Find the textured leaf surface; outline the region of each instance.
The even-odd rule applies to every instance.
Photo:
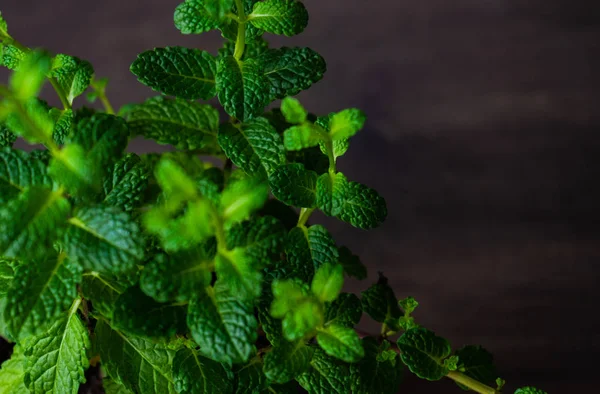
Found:
[[[84,374],[89,365],[87,353],[91,346],[87,330],[77,314],[77,309],[81,301],[77,300],[70,309],[68,313],[52,324],[49,330],[40,335],[29,338],[25,341],[26,371],[24,381],[31,393],[77,394],[80,383],[86,382]]]
[[[178,149],[191,150],[202,148],[217,134],[219,122],[219,112],[212,106],[182,99],[169,99],[162,96],[158,96],[147,100],[141,104],[135,105],[127,112],[127,119],[132,134],[155,140],[160,144],[172,145]]]
[[[520,388],[516,390],[514,394],[547,394],[545,391],[538,389],[534,387],[527,386],[527,387]]]
[[[52,250],[52,243],[60,233],[70,209],[70,204],[60,193],[38,187],[33,187],[27,189],[16,198],[0,208],[0,255],[11,258],[36,258],[45,255],[48,250]]]
[[[74,98],[82,94],[89,86],[94,73],[94,70],[91,64],[76,57],[62,54],[57,54],[52,60],[52,67],[50,71],[50,76],[54,78],[65,93],[68,101],[72,103]]]
[[[369,229],[377,227],[384,221],[387,216],[387,206],[385,201],[375,190],[356,182],[349,182],[346,197],[337,217],[341,220],[351,224],[352,226],[364,229]]]
[[[274,260],[279,258],[284,246],[284,242],[286,235],[286,230],[282,223],[274,217],[270,216],[263,216],[263,217],[244,222],[236,225],[229,230],[226,235],[226,242],[229,249],[240,248],[244,248],[244,254],[253,260],[253,265],[259,267],[266,266]]]
[[[13,263],[7,260],[0,259],[0,298],[5,296],[13,280],[14,276]]]
[[[292,0],[265,0],[255,4],[253,11],[248,17],[249,21],[255,26],[260,29],[276,34],[291,36],[301,33],[308,24],[308,13],[305,7],[300,1]]]
[[[253,394],[258,392],[261,393],[266,390],[269,383],[263,371],[263,363],[259,357],[254,357],[248,364],[244,365],[239,369],[234,372],[236,377],[234,393],[237,394]]]
[[[4,203],[17,195],[22,191],[31,186],[44,186],[52,189],[52,181],[48,175],[45,165],[41,160],[33,158],[23,151],[6,148],[0,150],[0,202]]]
[[[349,188],[349,184],[345,176],[341,173],[332,174],[327,173],[320,175],[317,181],[316,192],[316,202],[319,209],[329,216],[335,216],[339,215],[344,207],[345,200],[347,196]]]
[[[83,273],[82,286],[82,292],[84,297],[92,302],[94,309],[107,318],[112,319],[115,303],[119,296],[131,285],[128,281],[109,274],[103,274],[96,272]]]
[[[100,320],[95,328],[96,338],[96,348],[99,352],[103,366],[111,377],[122,384],[130,391],[137,394],[175,394],[171,369],[174,358],[179,346],[162,341],[150,340],[139,337],[127,335],[111,328],[104,320]]]
[[[2,123],[0,123],[0,148],[11,147],[13,145],[17,138],[17,136],[13,133]]]
[[[328,355],[322,349],[315,349],[313,357],[311,361],[311,368],[305,373],[300,375],[297,379],[301,386],[306,390],[312,394],[346,394],[350,392],[350,386],[351,382],[349,378],[349,369],[348,365]]]
[[[363,128],[366,121],[366,115],[361,110],[354,108],[346,109],[330,116],[329,121],[329,131],[333,140],[344,140],[350,138]]]
[[[31,335],[40,334],[58,317],[68,309],[77,295],[76,286],[81,280],[81,268],[67,258],[63,253],[58,256],[52,256],[40,261],[34,261],[19,266],[16,271],[14,281],[20,285],[9,288],[4,315],[8,322],[9,331],[14,338],[21,339]]]
[[[316,272],[312,281],[311,288],[312,292],[323,302],[331,302],[336,299],[343,286],[344,281],[343,272],[343,267],[338,264],[327,263],[321,266]]]
[[[265,178],[286,160],[284,147],[280,136],[273,127],[265,118],[260,117],[249,121],[240,125],[234,125],[230,123],[226,123],[221,126],[218,133],[218,141],[220,146],[233,163],[249,175]]]
[[[74,125],[74,114],[73,109],[59,110],[55,108],[51,108],[49,113],[52,118],[55,122],[52,137],[57,144],[62,145],[71,133]]]
[[[456,350],[455,355],[459,357],[458,370],[468,376],[484,384],[491,386],[495,385],[495,380],[497,376],[496,370],[493,362],[493,358],[492,354],[480,346],[469,345]],[[459,384],[460,388],[467,389],[466,387]]]
[[[287,47],[276,49],[271,49],[265,52],[259,57],[259,61],[263,67],[265,75],[269,82],[270,86],[270,94],[272,99],[281,99],[287,96],[294,96],[302,91],[307,89],[315,83],[321,80],[327,69],[325,61],[321,55],[309,48]]]
[[[284,337],[289,341],[295,341],[301,339],[310,334],[314,335],[315,329],[324,324],[324,310],[321,302],[313,296],[309,294],[308,286],[300,284],[293,280],[277,280],[272,282],[272,291],[274,299],[271,305],[270,313],[273,317],[283,319],[281,328]]]
[[[195,350],[186,348],[182,348],[177,353],[173,362],[173,374],[174,386],[177,392],[181,394],[225,394],[233,392],[233,382],[227,371],[223,365],[208,358],[202,356]]]
[[[142,203],[145,191],[148,187],[150,175],[149,169],[136,154],[129,153],[115,164],[104,181],[103,187],[105,196],[104,201],[107,205],[115,206],[126,212],[130,212]]]
[[[133,393],[124,386],[113,379],[109,377],[103,377],[102,382],[103,389],[105,390],[105,394],[131,394]]]
[[[260,295],[262,275],[255,266],[255,262],[245,254],[244,250],[239,248],[229,252],[222,252],[218,254],[215,260],[215,271],[219,280],[223,281],[237,298],[243,301],[251,301],[255,299]]]
[[[342,265],[346,274],[351,277],[361,280],[367,278],[367,269],[365,265],[361,262],[359,257],[356,255],[354,255],[347,247],[343,246],[339,248],[339,261]]]
[[[18,345],[14,350],[11,358],[3,362],[0,367],[0,394],[5,394],[28,393],[28,390],[24,383],[25,367],[25,358],[23,352]]]
[[[325,317],[326,325],[330,325],[334,324],[339,326],[343,326],[351,328],[358,324],[362,316],[362,308],[360,299],[355,294],[347,293],[343,293],[334,301],[327,305],[326,313]]]
[[[354,329],[334,324],[318,331],[317,336],[317,340],[319,344],[325,351],[329,355],[349,363],[356,362],[360,360],[364,355],[364,350],[360,338]]]
[[[132,270],[143,257],[144,253],[142,235],[136,223],[125,213],[114,207],[99,205],[80,209],[74,217],[69,220],[70,224],[65,235],[65,248],[70,257],[81,263],[86,268],[94,271],[117,274]]]
[[[319,145],[325,138],[313,124],[307,122],[299,125],[293,126],[285,130],[283,135],[284,145],[287,151],[298,151],[306,148],[310,148]]]
[[[181,31],[182,34],[198,34],[216,29],[220,26],[219,20],[209,13],[206,7],[207,0],[188,0],[175,8],[174,19],[176,28]],[[215,2],[214,0],[208,0],[209,1]]]
[[[288,260],[294,269],[301,277],[306,279],[311,278],[319,267],[326,263],[333,263],[337,262],[339,255],[333,239],[329,232],[322,225],[312,225],[308,229],[296,228],[292,229],[288,235],[286,243],[286,252]]]
[[[369,337],[365,337],[362,341],[363,348],[365,349],[365,357],[356,364],[350,366],[351,372],[352,392],[366,394],[396,394],[402,381],[403,371],[403,365],[398,354],[390,350],[386,350],[384,345],[380,346],[375,338]],[[384,352],[386,357],[381,357]]]
[[[415,328],[407,331],[399,338],[397,344],[401,351],[401,360],[407,365],[411,372],[423,379],[432,380],[438,380],[444,377],[449,371],[443,364],[443,359],[451,355],[451,347],[447,340],[437,336],[432,332],[423,328]]]
[[[314,349],[306,345],[301,341],[296,342],[283,342],[278,346],[274,347],[264,358],[264,372],[268,379],[273,382],[282,384],[292,380],[297,376],[304,372],[309,368]]]
[[[308,208],[312,208],[316,206],[316,192],[318,176],[316,172],[304,169],[304,164],[296,163],[281,166],[273,172],[269,178],[269,184],[275,197],[286,204],[292,206]]]
[[[147,51],[140,54],[131,66],[132,73],[136,75],[139,81],[154,90],[166,94],[192,100],[201,99],[208,100],[216,94],[215,87],[216,60],[212,55],[205,51],[180,47],[166,47]]]
[[[368,289],[361,293],[362,297],[361,302],[362,302],[363,310],[376,321],[382,323],[390,318],[395,319],[399,318],[402,314],[397,302],[397,299],[392,288],[387,283],[387,279],[381,278],[378,283],[374,284]]]
[[[3,46],[4,48],[0,47],[1,50],[0,55],[0,65],[4,66],[11,70],[15,70],[18,66],[23,58],[25,57],[25,53],[15,46],[10,44]]]
[[[252,305],[239,300],[236,294],[232,294],[217,282],[217,286],[213,289],[209,288],[206,292],[190,302],[188,313],[188,323],[194,339],[203,350],[205,355],[216,361],[227,363],[240,363],[248,361],[254,347],[254,343],[257,338],[257,322],[254,316]]]
[[[236,59],[232,56],[222,58],[219,62],[216,77],[216,88],[219,100],[228,114],[242,121],[247,121],[263,112],[264,108],[268,103],[269,97],[269,86],[264,74],[263,70],[260,64],[251,59],[243,62]]]

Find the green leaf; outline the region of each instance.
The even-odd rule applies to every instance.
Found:
[[[147,51],[140,54],[131,66],[131,72],[136,75],[140,82],[156,91],[169,95],[192,100],[203,99],[207,100],[215,96],[215,75],[217,68],[216,60],[210,53],[196,49],[191,49],[180,47],[166,47]]]
[[[0,259],[0,298],[4,297],[9,289],[14,277],[14,272],[12,264],[9,260]]]
[[[327,69],[326,63],[322,56],[310,48],[286,47],[275,49],[271,49],[262,53],[258,60],[264,69],[265,76],[269,82],[271,99],[281,99],[287,96],[294,96],[300,92],[309,88],[315,83],[321,80]]]
[[[407,331],[396,341],[401,352],[401,358],[404,364],[416,375],[421,378],[433,381],[442,379],[449,371],[443,364],[443,360],[451,354],[451,346],[447,340],[437,336],[432,332],[424,328],[415,328]]]
[[[365,357],[357,363],[350,366],[351,372],[352,392],[368,394],[396,394],[402,381],[403,373],[403,365],[397,352],[385,349],[391,345],[386,341],[380,346],[376,339],[371,337],[366,337],[362,339],[362,345],[365,350]]]
[[[228,288],[242,301],[251,301],[259,297],[261,290],[262,274],[259,272],[253,259],[246,256],[243,249],[235,249],[232,251],[220,252],[215,259],[215,271],[219,280],[224,281],[221,283],[226,283]]]
[[[1,123],[0,124],[0,149],[7,147],[12,147],[17,138],[15,134],[11,132],[7,126]]]
[[[271,315],[276,318],[283,318],[282,327],[283,336],[289,341],[295,341],[301,339],[310,334],[313,334],[317,327],[323,325],[324,321],[324,315],[323,306],[321,302],[313,296],[309,295],[307,289],[292,280],[275,280],[272,284],[272,290],[274,298],[270,311]]]
[[[252,305],[242,301],[217,281],[215,288],[207,288],[205,292],[200,294],[190,302],[188,313],[188,325],[191,330],[192,336],[195,341],[202,349],[205,355],[213,360],[225,363],[242,363],[247,361],[254,350],[254,344],[257,338],[257,322],[254,316]]]
[[[50,188],[53,186],[52,181],[47,173],[46,167],[41,160],[33,158],[24,151],[5,148],[0,150],[0,202],[3,203],[7,202],[29,187],[36,186],[44,186]]]
[[[256,28],[276,34],[290,36],[298,34],[304,30],[308,23],[308,12],[301,1],[291,0],[267,0],[256,3],[252,12],[247,18]]]
[[[419,304],[412,296],[410,296],[398,301],[398,304],[401,309],[405,311],[405,314],[409,314],[408,315],[412,314]]]
[[[46,75],[49,71],[51,67],[51,60],[47,52],[40,50],[33,50],[26,55],[10,78],[10,87],[12,90],[15,98],[21,101],[26,101],[37,96],[42,87],[46,79]]]
[[[127,113],[127,120],[132,134],[155,140],[160,144],[173,145],[176,149],[193,150],[204,147],[216,136],[219,124],[219,112],[212,106],[182,99],[171,99],[161,96],[147,99],[143,104],[133,105]]]
[[[232,227],[226,234],[226,242],[228,249],[243,248],[246,256],[254,261],[254,265],[261,268],[280,258],[280,255],[283,250],[286,233],[285,227],[279,220],[271,216],[265,216],[240,223]]]
[[[203,3],[206,10],[210,16],[218,20],[222,19],[227,13],[231,11],[234,4],[234,0],[202,0]]]
[[[256,61],[252,59],[241,61],[232,56],[228,56],[219,60],[216,76],[216,88],[219,100],[227,113],[232,116],[244,122],[249,120],[257,116],[262,113],[269,100],[269,86],[264,74],[262,66]]]
[[[308,346],[301,340],[296,342],[282,342],[279,346],[275,346],[264,358],[264,365],[263,369],[266,376],[271,382],[282,384],[292,380],[297,376],[306,371],[310,366],[311,359],[314,352],[314,348]]]
[[[233,18],[229,18],[224,20],[223,20],[220,29],[224,38],[235,43],[238,35],[239,27],[237,21]],[[259,29],[250,23],[246,23],[245,30],[245,39],[246,43],[254,43],[262,38],[264,31]],[[242,0],[245,15],[251,14],[253,7],[259,0]],[[232,10],[232,14],[237,15],[238,13],[236,4],[234,3]]]
[[[363,310],[376,321],[382,323],[389,319],[398,319],[402,314],[397,302],[397,299],[392,288],[387,283],[387,278],[380,276],[380,281],[361,293],[363,299],[361,299]]]
[[[339,248],[339,262],[344,268],[345,273],[349,276],[361,280],[367,278],[367,269],[365,265],[361,262],[359,256],[354,255],[347,247],[343,246]]]
[[[328,355],[322,349],[315,349],[313,357],[311,361],[311,368],[306,372],[300,375],[297,380],[303,388],[312,394],[346,394],[350,392],[351,385],[349,367],[348,365]]]
[[[480,346],[468,345],[455,351],[455,356],[458,356],[458,370],[468,376],[486,385],[493,386],[497,375],[495,367],[493,363],[493,355]],[[459,384],[460,387],[466,390],[465,386]]]
[[[285,149],[289,151],[297,151],[319,145],[324,141],[324,137],[318,129],[311,123],[307,122],[302,124],[291,127],[284,131],[283,137]]]
[[[27,338],[25,342],[26,370],[24,381],[31,393],[41,394],[50,393],[68,393],[77,394],[80,383],[86,382],[84,374],[89,365],[87,352],[91,347],[87,328],[76,313],[82,300],[77,299],[73,304],[67,314],[52,324],[49,330],[37,336]]]
[[[3,17],[1,11],[0,14],[0,40],[9,38],[10,36],[8,32],[8,26],[6,21]]]
[[[339,294],[343,286],[344,281],[343,272],[343,267],[338,264],[326,263],[316,270],[311,286],[312,292],[323,302],[331,302],[335,300]]]
[[[55,121],[54,126],[52,134],[52,137],[55,143],[62,145],[71,133],[74,127],[74,114],[72,109],[60,110],[55,108],[51,108],[49,112],[50,117]]]
[[[527,387],[520,388],[516,390],[514,394],[546,394],[548,393],[540,389],[538,389],[534,387],[527,386]]]
[[[329,121],[329,132],[333,140],[344,140],[350,138],[363,128],[366,121],[366,115],[361,110],[354,108],[346,109],[330,116]]]
[[[171,369],[176,352],[180,346],[176,343],[170,343],[160,340],[152,340],[125,334],[111,328],[104,320],[100,320],[95,328],[96,340],[95,345],[100,355],[103,365],[110,377],[119,382],[133,393],[156,394],[175,394]]]
[[[253,213],[263,206],[268,197],[268,185],[260,179],[254,178],[242,178],[227,186],[222,193],[220,203],[220,210],[226,227],[246,219]]]
[[[249,363],[242,366],[234,372],[236,378],[235,383],[235,388],[233,392],[236,394],[248,394],[261,393],[266,390],[269,383],[263,371],[263,363],[260,357],[254,357]]]
[[[317,172],[306,170],[303,164],[297,163],[282,165],[274,171],[269,178],[269,184],[275,197],[286,204],[292,206],[308,208],[312,208],[316,206]]]
[[[298,276],[306,280],[313,277],[315,271],[324,264],[329,263],[337,263],[339,256],[335,242],[328,231],[322,225],[313,225],[306,229],[298,228],[292,229],[288,235],[286,243],[286,252],[289,263],[294,269]]]
[[[211,271],[210,266],[212,262],[212,256],[202,252],[198,248],[193,251],[186,251],[170,255],[164,254],[157,254],[153,258],[144,268],[141,275],[140,286],[145,293],[160,302],[175,301],[181,302],[190,300],[195,294],[197,290],[210,285],[211,279]]]
[[[337,217],[341,220],[361,229],[369,229],[377,227],[384,221],[387,216],[387,206],[385,201],[375,190],[356,182],[349,182],[347,190],[347,194],[340,211]]]
[[[22,137],[31,144],[42,143],[47,143],[51,140],[54,127],[54,123],[49,114],[49,109],[46,103],[36,98],[31,98],[23,103],[24,112],[17,110],[13,110],[6,119],[6,126],[14,133]]]
[[[332,174],[326,173],[318,177],[316,191],[316,199],[317,205],[327,216],[336,216],[341,214],[343,209],[350,186],[344,174],[340,173]]]
[[[299,124],[305,122],[309,113],[306,110],[302,105],[299,100],[288,96],[283,99],[281,105],[281,111],[285,118],[287,122],[294,124]]]
[[[14,281],[20,285],[9,288],[4,314],[7,320],[9,331],[12,337],[20,340],[30,335],[40,334],[57,318],[63,313],[68,310],[77,295],[76,284],[81,282],[81,268],[76,264],[68,259],[65,254],[47,256],[44,260],[34,261],[19,266],[16,271]]]
[[[358,324],[361,319],[363,312],[360,299],[355,294],[347,293],[341,293],[338,298],[331,303],[327,305],[325,317],[325,326],[332,325],[344,326],[350,328],[351,328]]]
[[[60,151],[53,153],[48,170],[49,174],[55,182],[65,187],[65,189],[75,196],[82,197],[94,196],[100,191],[102,174],[103,168],[90,161],[84,149],[80,145],[72,144],[63,147]]]
[[[265,178],[270,174],[279,166],[285,163],[285,150],[280,136],[265,118],[259,117],[239,125],[235,125],[230,123],[225,123],[219,128],[218,137],[219,144],[223,150],[233,163],[249,175]]]
[[[4,46],[0,45],[0,66],[4,66],[11,70],[16,70],[21,62],[26,56],[26,52],[25,52],[13,45],[8,44]]]
[[[173,377],[175,390],[181,394],[224,394],[233,392],[233,384],[231,374],[223,365],[208,358],[201,356],[197,351],[187,348],[182,348],[177,353],[173,362]]]
[[[130,212],[143,203],[144,194],[148,186],[150,174],[148,168],[137,155],[133,153],[129,153],[115,164],[104,181],[103,189],[105,194],[104,203],[117,207],[126,212]]]
[[[107,273],[117,274],[131,271],[142,259],[144,255],[144,240],[137,224],[125,213],[114,207],[98,205],[81,209],[69,221],[69,226],[65,235],[64,246],[70,257],[79,262],[87,269]]]
[[[362,346],[360,338],[354,329],[334,324],[324,328],[318,329],[317,338],[318,343],[328,355],[332,356],[346,362],[350,363],[359,361],[364,355],[364,350]]]
[[[252,41],[246,42],[244,52],[241,58],[242,61],[249,59],[257,58],[267,50],[269,49],[269,44],[264,38],[260,37],[255,37]],[[235,53],[235,36],[233,41],[226,41],[223,46],[223,47],[218,50],[219,56],[221,58],[229,56],[233,56]],[[247,37],[249,35],[248,31],[254,29],[247,29],[252,25],[247,25],[246,33]],[[237,31],[235,33],[237,36]]]
[[[47,251],[52,249],[52,245],[55,239],[60,235],[70,209],[70,203],[58,192],[53,192],[49,189],[38,187],[29,187],[15,199],[0,207],[0,255],[9,258],[36,258],[46,255]]]
[[[175,26],[183,34],[199,34],[219,28],[220,24],[219,18],[223,16],[223,12],[215,7],[219,1],[215,0],[187,0],[186,2],[179,4],[175,10],[174,17]],[[211,11],[217,11],[216,14],[208,11],[206,5],[211,2]],[[227,1],[231,2],[234,0],[229,0]]]
[[[69,103],[73,102],[74,98],[82,94],[90,85],[94,72],[94,70],[91,64],[76,57],[62,54],[57,54],[52,60],[52,66],[49,75],[57,81],[58,85],[64,92]]]
[[[93,271],[84,273],[81,287],[83,295],[85,299],[91,300],[94,309],[107,318],[112,319],[116,301],[121,294],[132,285],[128,281],[116,276]]]
[[[11,358],[3,362],[0,368],[0,394],[28,393],[29,392],[24,383],[25,367],[25,357],[19,345],[14,348]]]
[[[126,388],[126,387],[119,383],[109,377],[103,377],[102,380],[102,385],[105,392],[105,394],[132,394],[132,392]]]

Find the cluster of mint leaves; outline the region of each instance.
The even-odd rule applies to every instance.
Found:
[[[398,300],[384,275],[359,296],[342,292],[345,276],[366,279],[367,269],[347,247],[339,247],[325,227],[307,222],[314,209],[365,230],[380,226],[387,214],[386,202],[373,188],[350,180],[336,169],[336,161],[348,150],[350,139],[365,126],[365,113],[353,108],[319,117],[309,113],[293,96],[321,80],[327,68],[324,59],[310,48],[269,48],[263,33],[291,36],[301,33],[309,23],[306,7],[297,0],[187,0],[174,10],[175,26],[185,35],[219,29],[226,42],[216,57],[203,50],[178,47],[157,48],[140,54],[130,67],[141,83],[162,94],[142,103],[123,106],[116,115],[106,96],[107,80],[96,78],[91,64],[77,57],[24,47],[9,34],[7,24],[0,13],[0,64],[13,70],[8,86],[0,87],[0,335],[15,344],[13,356],[0,367],[0,393],[76,393],[89,366],[100,363],[106,393],[297,393],[298,384],[309,393],[397,393],[405,366],[423,380],[454,379],[462,388],[482,393],[500,393],[503,383],[494,370],[491,354],[479,346],[466,346],[453,352],[449,342],[416,323],[412,315],[418,303],[410,297]],[[175,148],[171,153],[138,155],[125,152],[130,139],[138,135]],[[364,313],[383,325],[380,336],[360,335],[355,329]],[[46,81],[55,89],[63,108],[53,108],[37,96]],[[101,100],[105,110],[73,109],[73,100],[87,92],[88,100]],[[222,123],[218,109],[196,101],[216,97],[230,118]],[[27,152],[11,147],[18,137],[44,147]],[[208,155],[222,160],[223,168],[199,159]],[[539,394],[543,391],[524,386],[515,394]],[[264,112],[269,103],[281,99],[281,107]]]

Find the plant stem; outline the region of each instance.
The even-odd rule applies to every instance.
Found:
[[[471,390],[481,394],[500,394],[500,392],[495,389],[467,376],[460,372],[455,371],[451,371],[445,376],[467,387]]]
[[[114,109],[111,104],[106,95],[105,92],[102,91],[98,93],[98,97],[103,105],[107,114],[113,115],[115,114]]]
[[[316,208],[301,208],[301,210],[299,218],[297,225],[299,227],[305,226],[306,223],[309,218],[315,209]]]
[[[243,55],[245,48],[246,21],[246,17],[243,5],[241,0],[235,0],[238,16],[238,29],[236,42],[235,46],[234,57],[239,61]]]

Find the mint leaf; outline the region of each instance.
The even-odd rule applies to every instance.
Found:
[[[38,258],[46,255],[48,250],[52,250],[52,244],[61,232],[70,209],[70,203],[58,192],[53,192],[48,189],[36,186],[27,188],[15,199],[0,207],[0,255],[9,258]]]
[[[60,151],[53,153],[48,170],[49,174],[55,182],[65,187],[65,189],[73,195],[79,197],[84,197],[95,196],[101,189],[100,179],[103,168],[90,161],[86,154],[85,150],[80,145],[72,144],[63,147]]]
[[[326,63],[322,56],[310,48],[287,47],[283,47],[278,49],[271,49],[261,54],[258,60],[264,69],[265,75],[269,82],[271,99],[281,99],[287,96],[294,96],[304,90],[308,89],[315,83],[321,80],[327,69]]]
[[[335,300],[339,294],[343,286],[344,281],[343,272],[343,267],[338,264],[327,263],[321,266],[316,272],[312,281],[311,288],[312,292],[323,302],[331,302]]]
[[[176,28],[183,34],[200,34],[215,29],[219,28],[220,24],[218,16],[210,13],[206,8],[207,0],[188,0],[185,2],[180,4],[176,9],[174,15],[174,20]],[[222,16],[221,12],[215,10],[215,4],[213,4],[213,10],[218,12]],[[212,0],[212,4],[217,2]]]
[[[361,229],[369,229],[377,227],[384,221],[387,216],[387,206],[385,201],[375,190],[356,182],[349,182],[347,190],[347,194],[344,200],[343,204],[337,217],[341,220]]]
[[[189,150],[199,149],[207,145],[216,135],[219,123],[219,112],[211,106],[181,99],[169,99],[162,96],[147,99],[144,103],[132,106],[126,115],[130,130],[133,135],[141,135],[162,144],[172,145],[178,149]]]
[[[148,168],[136,154],[129,153],[115,164],[104,181],[103,189],[105,194],[104,203],[117,207],[126,212],[131,212],[143,202],[144,193],[148,187],[150,175]]]
[[[336,216],[341,214],[350,188],[349,183],[343,173],[332,174],[328,173],[320,175],[317,181],[316,192],[316,202],[319,209],[329,216]]]
[[[76,57],[62,54],[57,54],[52,60],[52,64],[49,76],[55,79],[66,95],[68,102],[72,103],[74,98],[82,94],[90,85],[94,72],[94,70],[91,64]]]
[[[468,376],[486,385],[493,386],[497,375],[495,367],[493,363],[493,355],[480,346],[467,345],[455,351],[455,356],[458,356],[458,370]],[[464,386],[459,384],[459,388],[468,389]]]
[[[248,394],[261,393],[266,390],[269,383],[263,371],[263,363],[259,357],[254,357],[249,363],[242,366],[239,369],[235,370],[235,387],[233,392],[236,394]]]
[[[285,238],[287,234],[284,226],[279,220],[271,216],[264,216],[262,217],[241,223],[234,226],[226,233],[226,242],[228,249],[243,248],[245,255],[252,259],[257,267],[264,267],[280,257],[280,255],[283,250]]]
[[[314,208],[316,204],[317,172],[306,170],[302,164],[298,163],[293,163],[280,166],[273,172],[269,178],[269,184],[272,190],[273,195],[279,200],[288,205],[299,207]]]
[[[270,174],[279,166],[285,163],[286,157],[281,137],[265,118],[259,117],[239,125],[226,123],[221,126],[218,133],[218,141],[220,146],[233,163],[249,175],[265,178]]]
[[[367,278],[367,269],[365,265],[361,262],[359,256],[354,255],[347,247],[343,246],[339,248],[339,262],[344,268],[345,273],[349,276],[361,280]]]
[[[52,119],[49,115],[49,109],[46,103],[36,98],[31,98],[23,103],[24,113],[9,113],[6,119],[6,126],[14,133],[22,137],[30,143],[34,144],[39,143],[47,143],[51,140],[54,127],[54,123]]]
[[[365,351],[365,356],[357,363],[350,366],[352,386],[352,392],[363,393],[367,393],[396,394],[402,381],[403,373],[403,365],[398,354],[385,348],[390,345],[386,340],[382,345],[378,344],[376,339],[371,337],[366,337],[362,339],[362,345]]]
[[[13,45],[8,44],[3,46],[3,48],[0,44],[0,66],[3,66],[11,70],[16,70],[21,62],[26,56],[26,52],[25,52]]]
[[[16,271],[14,281],[20,286],[12,286],[7,293],[7,301],[4,313],[11,336],[19,340],[28,336],[42,333],[55,319],[68,310],[77,295],[76,286],[81,280],[81,268],[76,264],[68,259],[65,254],[47,256],[44,260],[34,261],[19,266]]]
[[[310,363],[311,367],[308,371],[300,375],[297,380],[304,389],[313,394],[344,394],[349,393],[351,384],[349,366],[341,361],[329,356],[322,349],[315,349],[313,357]]]
[[[414,374],[423,379],[432,380],[438,380],[444,377],[449,371],[443,363],[443,360],[451,354],[451,347],[447,340],[437,336],[432,332],[424,328],[415,328],[407,331],[398,339],[397,344],[401,351],[401,358],[403,362]]]
[[[397,300],[393,290],[387,283],[387,279],[380,275],[380,278],[378,282],[365,291],[361,293],[362,297],[361,302],[362,302],[363,310],[376,321],[382,323],[389,319],[398,319],[402,314],[397,302]]]
[[[263,369],[266,376],[271,382],[283,384],[292,380],[297,376],[304,372],[309,368],[314,349],[308,346],[301,340],[296,342],[282,342],[279,346],[275,346],[264,358],[264,365]]]
[[[362,347],[361,341],[358,335],[354,329],[333,324],[326,327],[318,329],[317,338],[318,343],[325,352],[329,355],[349,363],[356,362],[360,360],[364,355],[364,350]]]
[[[72,109],[60,110],[55,108],[51,108],[49,112],[50,117],[55,121],[54,126],[52,134],[52,138],[57,144],[62,145],[71,133],[74,127],[74,114]]]
[[[240,300],[217,281],[215,288],[208,288],[189,303],[188,323],[193,339],[202,349],[204,354],[213,360],[225,363],[242,363],[247,361],[254,349],[254,343],[257,338],[257,322],[254,316],[252,305]]]
[[[0,259],[0,298],[4,297],[9,289],[14,277],[14,271],[12,263],[7,260]]]
[[[1,11],[0,14],[0,41],[4,39],[6,39],[10,37],[9,33],[8,32],[8,26],[6,21],[3,17]]]
[[[329,132],[333,140],[344,140],[350,138],[363,128],[366,121],[366,115],[361,110],[354,108],[347,109],[329,116]]]
[[[217,70],[217,66],[215,58],[207,52],[196,49],[191,49],[180,47],[166,47],[147,51],[140,54],[131,66],[131,72],[138,77],[140,82],[156,91],[169,95],[192,100],[201,99],[207,100],[215,96],[215,74]]]
[[[306,229],[298,228],[292,229],[288,235],[286,242],[286,249],[287,259],[298,275],[304,279],[312,278],[316,270],[324,264],[337,262],[339,255],[335,242],[329,232],[322,225],[313,225]]]
[[[254,260],[246,256],[243,249],[234,249],[233,251],[222,252],[218,254],[215,260],[215,269],[217,276],[222,283],[226,283],[229,289],[242,301],[251,301],[259,297],[261,290],[262,275],[255,266]]]
[[[233,388],[233,384],[230,371],[227,371],[223,365],[208,358],[201,356],[197,351],[184,347],[178,351],[173,361],[173,378],[175,390],[180,394],[193,394],[197,393],[210,394],[219,394],[232,392]]]
[[[88,334],[87,328],[80,319],[77,313],[81,300],[77,299],[67,313],[53,324],[46,332],[26,339],[24,343],[26,348],[24,353],[26,357],[24,382],[31,393],[77,393],[80,384],[86,381],[84,374],[89,365],[87,352],[91,346]]]
[[[226,227],[247,219],[250,215],[263,206],[268,197],[268,185],[260,179],[244,177],[232,183],[226,187],[222,193],[220,203],[220,210]]]
[[[119,274],[131,271],[144,256],[144,242],[138,225],[125,213],[114,207],[99,205],[79,209],[74,217],[69,220],[69,226],[65,235],[64,246],[69,256],[80,263],[87,269],[105,273]]]
[[[216,76],[216,89],[219,100],[228,114],[244,122],[249,120],[257,116],[262,113],[269,100],[268,84],[265,78],[263,70],[261,65],[252,59],[241,61],[232,56],[228,56],[219,60]]]
[[[17,136],[9,130],[7,126],[1,123],[0,124],[0,149],[3,148],[8,147],[12,147],[17,138]]]
[[[132,392],[126,388],[126,387],[119,383],[109,377],[103,377],[102,380],[102,385],[105,392],[105,394],[132,394]]]
[[[547,394],[545,391],[538,389],[534,387],[527,386],[527,387],[520,388],[516,390],[514,394]]]
[[[284,131],[283,138],[286,150],[291,151],[296,151],[318,145],[324,141],[324,137],[320,132],[313,124],[307,122],[302,124],[291,127]]]
[[[296,341],[312,333],[319,326],[323,324],[324,316],[322,304],[313,296],[308,293],[308,288],[299,284],[293,280],[275,280],[272,284],[272,291],[274,299],[271,305],[270,312],[272,316],[279,319],[283,319],[282,326],[282,332],[284,337],[289,341]]]
[[[341,293],[337,299],[327,305],[325,317],[325,326],[334,325],[343,326],[351,328],[358,324],[361,319],[363,312],[360,299],[355,294],[347,293]]]
[[[111,378],[119,382],[129,390],[135,393],[162,394],[176,394],[173,384],[172,365],[176,353],[180,346],[176,343],[171,343],[161,340],[150,340],[140,337],[125,334],[112,328],[103,320],[99,320],[95,329],[96,337],[95,346],[100,355],[103,366]]]
[[[20,63],[18,67],[10,77],[10,86],[16,99],[23,102],[28,100],[37,96],[43,85],[46,79],[46,75],[49,71],[51,67],[51,60],[47,52],[38,49],[28,53]]]
[[[27,188],[33,186],[42,186],[52,188],[52,181],[47,173],[46,167],[41,160],[33,158],[25,152],[6,148],[0,150],[0,202],[4,203],[15,197],[21,192]]]
[[[285,118],[287,122],[294,124],[299,124],[305,122],[309,113],[306,110],[298,100],[289,96],[284,98],[281,104],[281,111]]]
[[[127,288],[131,286],[130,282],[114,275],[106,274],[93,271],[84,273],[81,285],[81,287],[84,298],[91,301],[93,306],[94,310],[98,312],[107,318],[112,319],[116,301],[121,294],[124,293]]]
[[[255,4],[252,13],[248,15],[248,19],[256,28],[276,34],[291,36],[301,33],[308,24],[308,12],[301,2],[294,0],[265,0]]]
[[[231,11],[234,4],[234,0],[203,0],[204,6],[209,15],[214,18],[219,20],[223,18],[226,14]]]
[[[21,348],[18,344],[14,349],[11,358],[3,362],[0,367],[0,394],[28,393],[29,392],[24,383],[25,367],[25,358]]]

